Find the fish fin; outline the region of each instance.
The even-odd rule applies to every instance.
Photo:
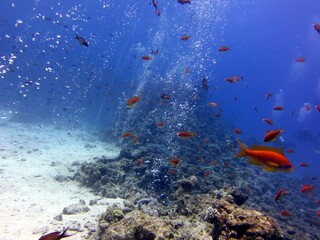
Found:
[[[248,163],[253,165],[260,166],[262,165],[260,162],[253,158],[249,158],[247,161]]]
[[[283,149],[282,148],[278,148],[266,146],[258,145],[253,145],[252,147],[251,145],[249,149],[252,150],[265,150],[274,152],[278,153],[282,155],[284,155]]]
[[[263,168],[264,171],[271,172],[275,172],[276,170],[276,169],[271,167],[265,166]]]
[[[270,166],[276,168],[280,167],[280,165],[274,162],[266,161],[268,162],[266,162],[268,166]]]
[[[245,145],[238,139],[237,140],[237,141],[239,145],[240,148],[238,153],[234,156],[237,158],[242,157],[247,155],[247,153]]]

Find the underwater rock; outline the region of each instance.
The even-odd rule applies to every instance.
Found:
[[[197,233],[198,229],[195,227],[188,226],[188,224],[183,224],[184,221],[179,221],[178,220],[179,224],[174,224],[174,221],[171,222],[167,219],[148,215],[140,211],[134,211],[129,213],[120,221],[116,223],[109,226],[104,233],[99,236],[99,239],[104,240],[108,240],[112,239],[117,240],[134,240],[175,239],[196,239],[203,240],[210,239],[210,235],[203,233]],[[180,227],[174,228],[179,225]]]
[[[90,210],[90,208],[86,206],[86,205],[82,203],[77,203],[79,204],[72,204],[67,207],[66,206],[63,210],[63,214],[67,215],[71,215],[79,213],[89,212]]]
[[[229,194],[233,197],[233,202],[235,203],[239,206],[241,206],[248,198],[248,196],[244,194],[240,191],[236,189],[234,190]]]
[[[284,239],[278,225],[275,221],[265,214],[254,210],[247,210],[239,207],[229,202],[224,199],[222,199],[214,204],[213,209],[208,208],[204,219],[214,224],[211,232],[213,239],[249,239],[280,240]]]
[[[123,213],[122,209],[121,209],[116,206],[112,206],[107,208],[105,213],[103,213],[100,217],[100,221],[104,220],[106,222],[109,224],[111,224],[119,221],[124,217],[124,213]]]

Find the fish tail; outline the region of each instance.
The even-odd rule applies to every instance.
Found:
[[[242,157],[247,155],[247,150],[244,144],[238,139],[237,140],[237,141],[239,145],[240,149],[239,152],[234,156],[237,158]]]

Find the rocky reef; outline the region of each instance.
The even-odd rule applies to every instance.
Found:
[[[115,214],[113,213],[121,210],[110,207],[100,218],[99,239],[109,240],[110,239],[120,240],[187,239],[197,239],[201,240],[216,239],[224,240],[225,239],[269,239],[271,240],[284,239],[276,221],[269,217],[265,214],[254,210],[249,210],[235,204],[236,199],[228,191],[223,193],[223,197],[219,199],[220,195],[215,192],[208,194],[189,195],[181,196],[177,199],[176,203],[171,206],[166,206],[160,205],[150,199],[142,204],[126,201],[127,209],[127,214]]]

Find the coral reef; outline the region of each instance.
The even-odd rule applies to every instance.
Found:
[[[248,210],[240,207],[233,202],[234,198],[230,198],[231,194],[226,194],[226,197],[219,199],[215,198],[213,193],[207,194],[180,196],[176,205],[170,207],[166,207],[162,205],[152,205],[152,201],[147,201],[143,200],[143,202],[159,212],[159,216],[150,215],[143,210],[138,210],[136,204],[129,213],[125,214],[123,218],[116,219],[111,217],[106,222],[106,216],[112,216],[113,208],[108,209],[106,213],[101,216],[100,223],[99,239],[107,240],[108,239],[122,240],[175,239],[200,239],[198,240],[218,239],[222,240],[227,239],[280,239],[284,239],[276,222],[265,214],[254,210]]]

